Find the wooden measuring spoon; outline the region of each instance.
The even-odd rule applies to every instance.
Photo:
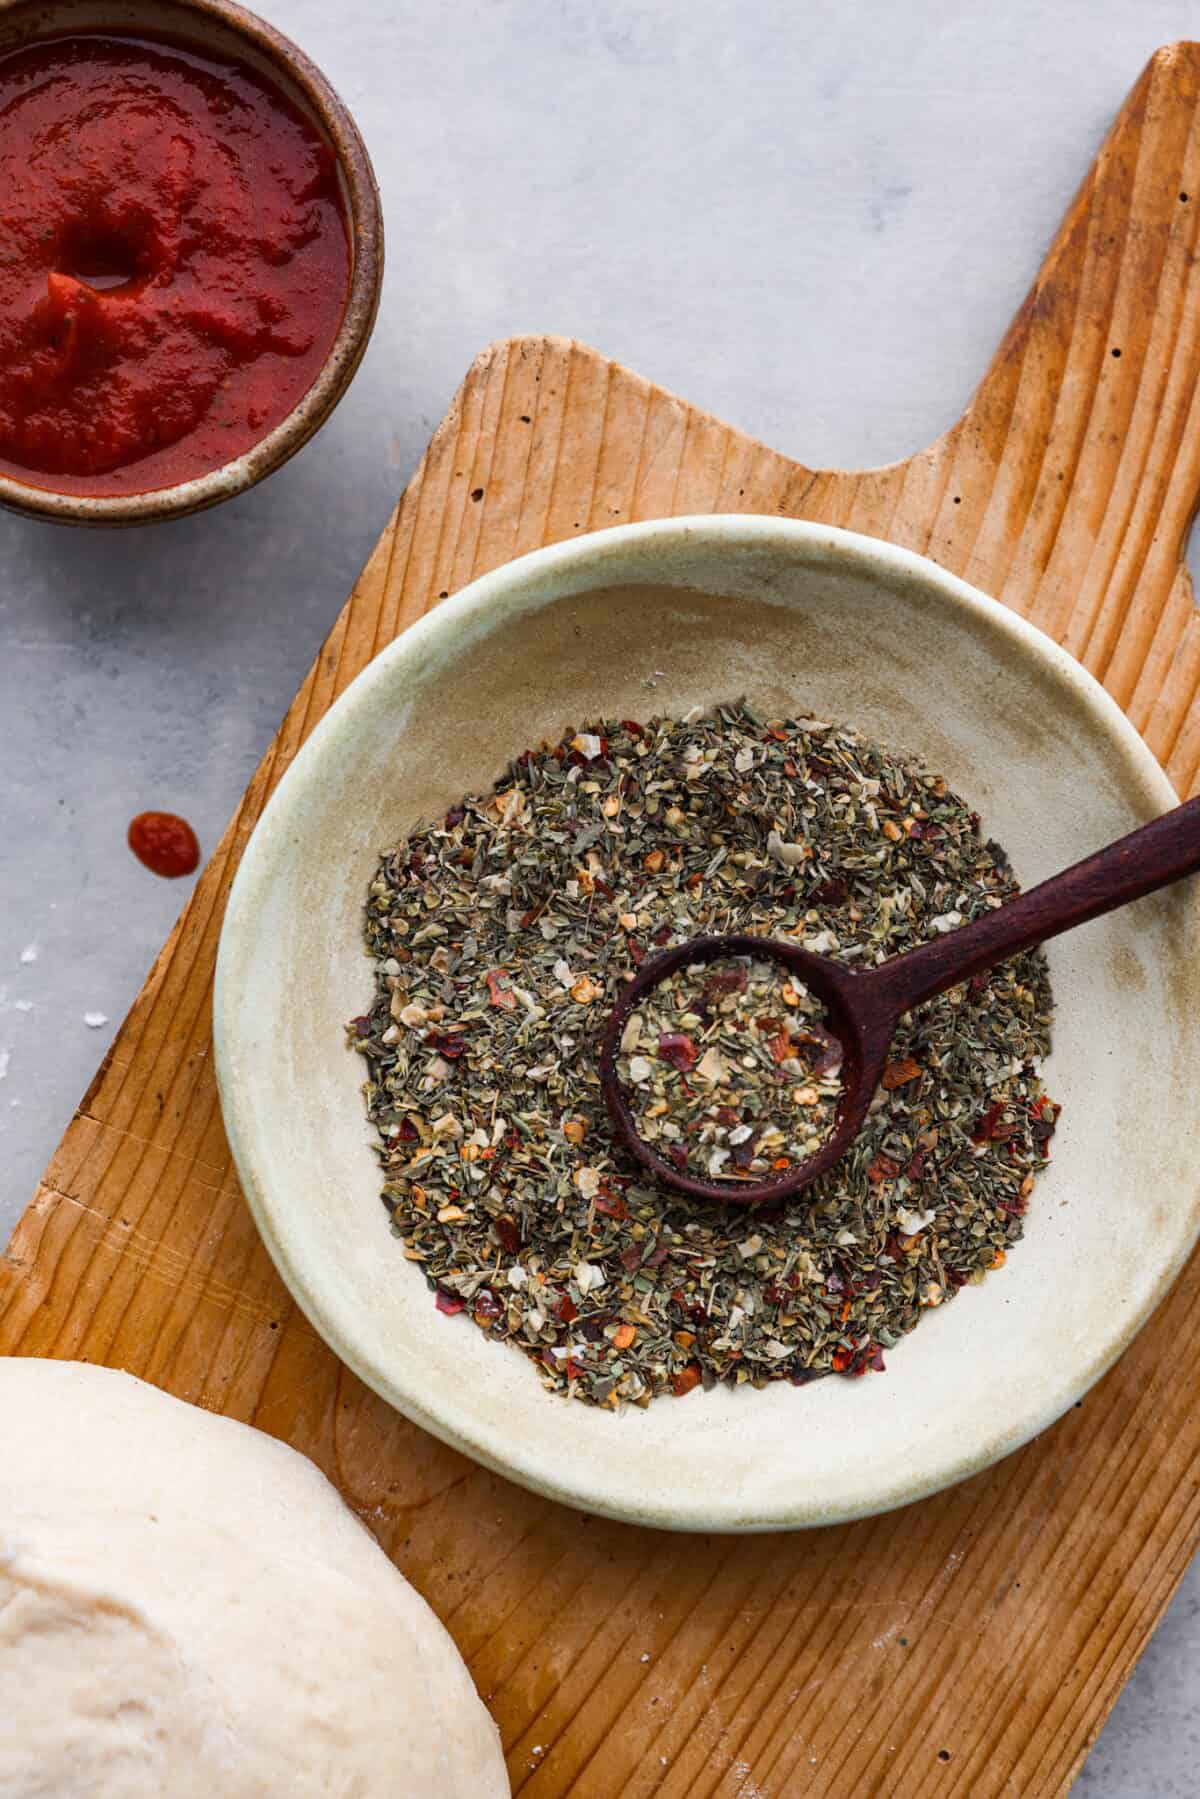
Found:
[[[848,1150],[861,1128],[878,1085],[900,1016],[966,979],[1051,938],[1200,870],[1200,800],[1198,796],[971,923],[862,973],[778,939],[734,934],[693,938],[648,959],[621,994],[610,1016],[600,1054],[602,1091],[618,1135],[640,1163],[665,1184],[695,1197],[747,1205],[788,1198],[829,1168]],[[831,1136],[817,1153],[769,1180],[753,1183],[699,1179],[677,1169],[639,1136],[617,1072],[616,1059],[625,1024],[642,999],[676,969],[728,956],[744,956],[783,963],[826,1008],[825,1026],[843,1045],[843,1090]]]

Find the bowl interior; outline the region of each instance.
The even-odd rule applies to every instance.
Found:
[[[0,506],[72,524],[136,525],[195,512],[246,489],[287,460],[318,429],[342,397],[363,355],[376,316],[382,279],[383,243],[382,213],[369,157],[351,115],[315,65],[275,27],[230,0],[0,0],[0,56],[41,39],[83,32],[115,32],[178,41],[211,56],[233,60],[269,78],[320,133],[334,155],[349,229],[351,264],[349,288],[341,325],[323,369],[293,411],[250,449],[223,466],[176,485],[116,496],[90,496],[43,485],[32,471],[28,482],[0,473]]]
[[[1064,1106],[1052,1166],[1039,1182],[1023,1240],[1001,1271],[930,1316],[889,1355],[886,1376],[689,1395],[613,1416],[546,1393],[521,1352],[486,1340],[465,1317],[445,1319],[387,1227],[359,1089],[361,1061],[344,1047],[344,1022],[369,1004],[373,976],[359,937],[364,893],[379,854],[416,822],[492,781],[521,749],[599,716],[649,717],[744,694],[769,713],[830,717],[919,755],[975,805],[1028,886],[1163,810],[1173,796],[1149,753],[1099,687],[1041,635],[918,557],[851,535],[775,520],[717,519],[625,528],[537,554],[480,581],[397,640],[353,685],[297,757],[247,848],[228,908],[219,961],[216,1006],[218,1067],[225,1118],[245,1189],[273,1257],[314,1326],[375,1390],[442,1437],[521,1480],[577,1504],[643,1522],[725,1530],[830,1522],[898,1505],[982,1467],[1044,1427],[1103,1371],[1136,1330],[1186,1256],[1200,1223],[1192,1083],[1200,1015],[1197,898],[1185,885],[1087,926],[1049,947],[1058,1017],[1047,1085]]]

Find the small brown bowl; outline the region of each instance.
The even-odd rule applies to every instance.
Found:
[[[156,522],[197,512],[248,489],[288,460],[324,423],[346,391],[364,353],[377,313],[384,263],[383,221],[377,185],[367,150],[351,114],[315,65],[285,36],[260,17],[229,0],[0,0],[0,56],[40,39],[83,31],[140,32],[150,38],[183,40],[206,52],[230,57],[272,79],[325,137],[337,162],[351,236],[351,275],[347,300],[338,334],[317,379],[294,409],[258,443],[224,465],[185,482],[140,493],[98,497],[59,492],[0,473],[0,506],[31,516],[74,525],[126,526]]]

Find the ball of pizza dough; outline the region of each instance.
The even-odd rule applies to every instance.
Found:
[[[508,1796],[509,1790],[497,1732],[448,1633],[312,1463],[266,1434],[176,1400],[127,1374],[79,1363],[0,1357],[0,1791],[9,1799],[194,1799],[287,1795],[289,1799],[398,1799],[411,1794]]]

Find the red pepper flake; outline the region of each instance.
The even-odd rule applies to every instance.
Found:
[[[466,1303],[463,1298],[442,1285],[438,1285],[436,1289],[435,1302],[438,1311],[450,1317],[463,1311]]]
[[[562,1323],[569,1324],[575,1321],[579,1315],[578,1307],[574,1303],[569,1294],[564,1293],[555,1307],[554,1315]]]
[[[874,1184],[880,1184],[885,1180],[894,1178],[900,1172],[900,1165],[889,1156],[881,1152],[876,1155],[868,1166],[867,1171],[868,1179]]]
[[[628,1208],[624,1200],[620,1197],[611,1193],[602,1191],[595,1199],[595,1211],[622,1222],[629,1217]]]
[[[794,1043],[789,1033],[780,1027],[768,1040],[768,1046],[774,1062],[778,1065],[795,1056],[796,1052]]]
[[[817,1045],[817,1053],[809,1057],[810,1064],[814,1073],[819,1075],[836,1073],[841,1067],[845,1056],[844,1046],[839,1038],[819,1024],[813,1024],[805,1028],[802,1038],[806,1045]]]
[[[686,1147],[680,1143],[673,1143],[668,1146],[668,1158],[674,1167],[681,1172],[686,1172],[688,1165],[688,1153]]]
[[[434,1050],[447,1060],[456,1060],[464,1054],[468,1046],[465,1036],[458,1034],[428,1032],[424,1040],[426,1046]]]
[[[922,1071],[918,1063],[909,1056],[887,1064],[884,1069],[881,1079],[881,1084],[885,1090],[892,1091],[920,1077]]]
[[[445,815],[444,828],[450,832],[463,822],[465,815],[465,810],[462,806],[456,805],[449,809]]]
[[[627,1272],[632,1273],[637,1272],[641,1265],[642,1250],[640,1244],[632,1244],[621,1253],[620,1260]]]
[[[575,1380],[581,1378],[585,1371],[583,1365],[569,1358],[564,1365],[564,1370],[568,1381]]]
[[[663,924],[654,934],[652,940],[657,947],[664,947],[670,939],[672,932],[672,927],[668,924]]]
[[[517,1254],[522,1246],[522,1238],[515,1219],[509,1215],[501,1215],[493,1220],[493,1227],[502,1248],[511,1255]]]
[[[778,723],[769,723],[766,728],[766,737],[777,742],[787,742],[789,734],[785,727]]]
[[[516,997],[510,986],[507,972],[500,967],[488,972],[485,977],[490,997],[490,1004],[494,1007],[512,1011],[516,1005]]]
[[[698,1058],[697,1046],[691,1036],[685,1033],[663,1033],[658,1037],[657,1056],[682,1073],[687,1073],[693,1068]]]
[[[790,1297],[786,1289],[780,1287],[774,1283],[770,1283],[763,1289],[763,1297],[769,1305],[782,1306]]]
[[[976,1144],[982,1144],[990,1141],[1005,1142],[1016,1133],[1018,1126],[1015,1121],[1005,1121],[1003,1117],[1005,1106],[1004,1102],[994,1102],[980,1118],[971,1134],[971,1141]]]
[[[790,758],[786,758],[783,764],[784,773],[791,779],[797,778],[798,772],[797,764]]]
[[[818,906],[836,907],[845,904],[850,896],[849,886],[845,879],[839,876],[834,876],[823,881],[814,890],[811,897]]]
[[[504,1312],[503,1303],[490,1288],[483,1288],[475,1295],[474,1306],[474,1314],[477,1321],[482,1320],[488,1322],[498,1319]]]
[[[640,723],[630,720],[621,720],[621,727],[626,733],[636,738],[642,738],[645,734],[645,729]]]
[[[1054,1133],[1062,1107],[1044,1095],[1029,1108],[1032,1121],[1031,1134],[1034,1140],[1039,1144],[1047,1142]]]
[[[699,1362],[691,1361],[672,1376],[672,1387],[674,1394],[678,1397],[682,1397],[695,1388],[700,1382],[702,1377]]]
[[[924,1170],[925,1158],[925,1150],[918,1150],[911,1159],[905,1170],[906,1177],[910,1180],[916,1181],[922,1178]]]
[[[1003,1102],[995,1102],[979,1117],[971,1134],[971,1141],[978,1144],[990,1141],[1004,1110]]]
[[[833,1369],[849,1378],[860,1378],[870,1370],[881,1372],[886,1371],[881,1349],[869,1341],[864,1345],[838,1349],[833,1355]]]
[[[631,959],[636,966],[640,966],[644,960],[645,952],[635,937],[628,937],[627,942],[627,948]]]

